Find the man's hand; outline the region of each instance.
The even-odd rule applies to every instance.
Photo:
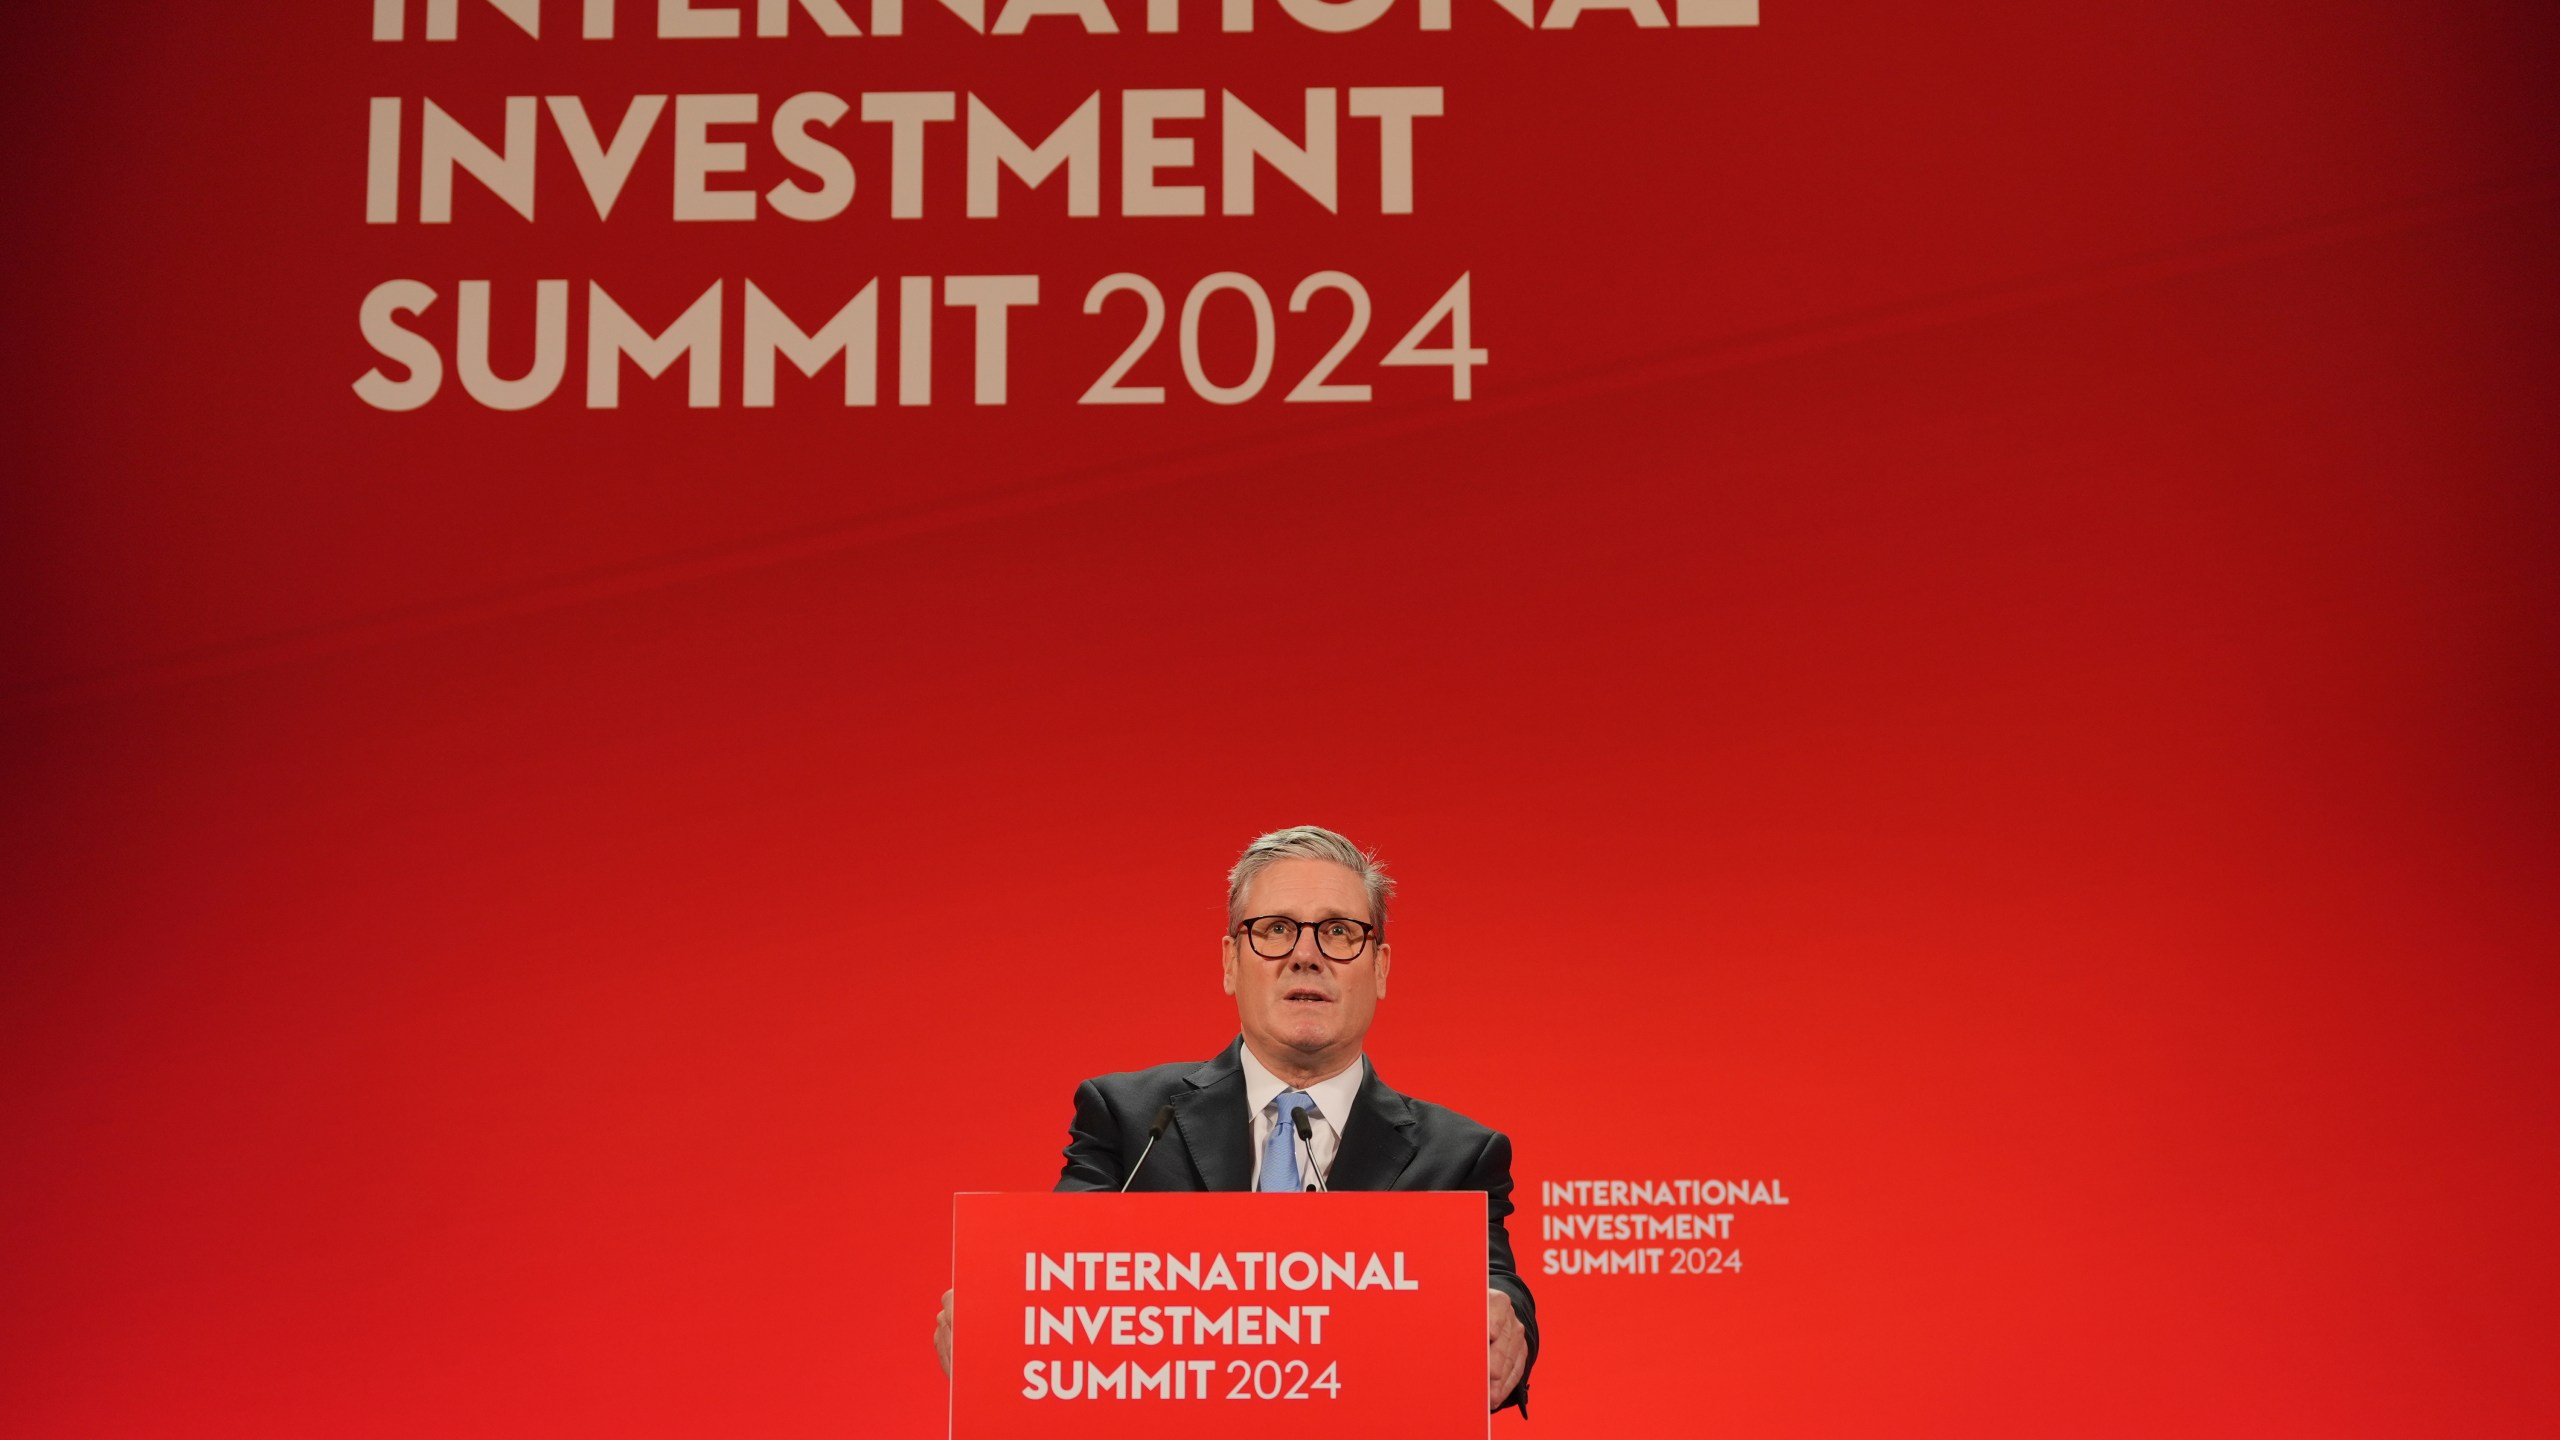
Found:
[[[946,1290],[941,1298],[941,1305],[934,1331],[934,1344],[943,1373],[948,1377],[951,1370],[951,1353],[954,1291]],[[1518,1328],[1515,1321],[1514,1330]]]
[[[1490,1361],[1488,1410],[1498,1407],[1519,1383],[1528,1362],[1527,1338],[1510,1298],[1504,1291],[1489,1288],[1487,1330]]]

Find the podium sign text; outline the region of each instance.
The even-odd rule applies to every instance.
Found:
[[[955,1197],[955,1329],[951,1434],[958,1440],[1051,1440],[1302,1433],[1393,1435],[1399,1440],[1481,1440],[1486,1434],[1486,1204],[1480,1192],[1314,1194],[966,1194]]]

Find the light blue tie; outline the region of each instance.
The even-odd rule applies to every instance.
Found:
[[[1300,1090],[1285,1090],[1275,1098],[1276,1122],[1265,1145],[1259,1189],[1264,1192],[1299,1192],[1303,1185],[1296,1156],[1297,1138],[1293,1116],[1300,1110],[1313,1108],[1312,1098]]]

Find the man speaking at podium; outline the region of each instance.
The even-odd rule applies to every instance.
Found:
[[[1236,999],[1241,1035],[1214,1059],[1097,1077],[1080,1084],[1058,1191],[1484,1191],[1488,1199],[1488,1408],[1526,1404],[1527,1376],[1539,1348],[1533,1297],[1516,1271],[1504,1219],[1513,1211],[1508,1138],[1462,1115],[1389,1089],[1364,1059],[1361,1042],[1386,991],[1391,956],[1384,934],[1392,882],[1375,860],[1340,834],[1312,825],[1263,834],[1249,845],[1231,872],[1226,932],[1221,943],[1224,989]],[[952,1296],[946,1293],[936,1332],[937,1349],[948,1370]]]

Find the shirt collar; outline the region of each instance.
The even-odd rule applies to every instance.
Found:
[[[1284,1089],[1300,1088],[1314,1100],[1314,1117],[1323,1119],[1337,1134],[1342,1131],[1366,1070],[1365,1055],[1356,1055],[1352,1063],[1333,1076],[1303,1087],[1292,1087],[1265,1067],[1248,1045],[1238,1045],[1249,1116],[1261,1114]]]

